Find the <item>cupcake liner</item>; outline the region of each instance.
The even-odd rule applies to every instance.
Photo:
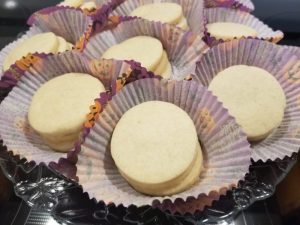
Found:
[[[223,108],[221,103],[217,101],[216,97],[204,87],[196,82],[190,81],[171,81],[147,78],[128,84],[109,101],[107,105],[83,142],[78,156],[77,169],[77,177],[84,190],[89,193],[90,197],[98,200],[102,200],[106,203],[113,202],[117,205],[122,204],[126,206],[133,204],[137,206],[151,205],[162,208],[169,208],[168,201],[172,202],[172,206],[175,211],[180,209],[175,203],[188,200],[200,198],[203,194],[207,195],[210,203],[213,198],[213,192],[220,194],[220,191],[236,185],[244,176],[248,171],[250,163],[250,147],[245,135],[236,123],[234,118],[229,115],[227,110]],[[153,100],[164,101],[172,103],[180,107],[188,113],[195,124],[198,136],[201,141],[204,158],[203,170],[200,176],[200,181],[188,190],[168,197],[152,197],[144,195],[134,190],[119,173],[111,157],[109,148],[111,136],[116,125],[119,120],[126,111],[136,105]],[[194,203],[190,202],[188,209],[182,206],[181,210],[188,212],[195,210]]]
[[[196,78],[203,86],[208,87],[213,78],[220,72],[229,67],[235,65],[246,65],[259,67],[267,71],[277,79],[284,91],[287,102],[284,118],[280,126],[271,134],[265,139],[251,146],[252,152],[251,158],[255,161],[261,160],[265,162],[268,160],[282,159],[286,156],[290,156],[299,150],[300,144],[300,114],[299,105],[300,88],[298,80],[300,70],[297,66],[297,57],[287,51],[283,48],[277,45],[259,40],[244,39],[242,40],[234,40],[230,42],[226,42],[214,47],[197,63],[196,74]]]
[[[204,10],[205,15],[208,23],[221,22],[230,22],[242,24],[252,28],[256,30],[258,34],[257,38],[275,43],[279,42],[283,37],[284,35],[280,30],[274,31],[267,25],[254,16],[248,13],[232,9],[224,8],[210,8]],[[225,40],[218,40],[207,33],[205,39],[207,43],[211,46],[217,45]]]
[[[37,13],[29,19],[28,23],[31,23],[36,26],[44,32],[52,32],[59,36],[63,37],[65,39],[69,42],[75,45],[76,49],[82,49],[91,32],[92,32],[93,21],[92,17],[84,14],[82,10],[68,7],[48,7],[50,8],[43,9],[43,13]]]
[[[37,34],[42,33],[42,30],[39,28],[35,26],[33,26],[23,35],[18,39],[17,40],[12,42],[3,48],[0,53],[0,79],[5,71],[3,69],[3,63],[5,59],[14,48],[19,44],[23,42],[27,39],[28,39],[33,36]]]
[[[56,162],[62,157],[67,157],[66,153],[55,152],[44,143],[41,138],[30,126],[27,119],[27,115],[31,100],[37,89],[49,80],[63,74],[73,72],[86,73],[96,77],[101,80],[107,91],[114,93],[117,86],[116,80],[120,75],[124,76],[130,72],[131,64],[122,61],[108,60],[98,60],[90,61],[76,52],[68,52],[57,55],[36,56],[35,63],[21,73],[16,74],[16,70],[11,69],[5,73],[1,81],[0,86],[12,88],[7,97],[2,102],[0,106],[0,134],[4,144],[7,146],[8,151],[12,151],[16,155],[20,155],[20,157],[24,157],[29,161],[35,161],[37,164],[43,162],[47,164],[53,161]],[[106,98],[106,92],[100,95],[100,101]],[[12,68],[23,64],[19,63]],[[24,64],[28,63],[24,60]],[[90,111],[87,108],[87,113]]]
[[[140,6],[147,4],[157,3],[164,2],[171,2],[176,3],[182,6],[183,12],[183,14],[187,20],[188,23],[190,27],[190,30],[196,33],[203,35],[204,31],[205,31],[204,10],[204,4],[203,0],[149,0],[128,0],[118,6],[110,15],[115,16],[129,16],[132,11]]]
[[[201,35],[195,35],[189,31],[186,32],[178,28],[168,24],[163,24],[159,22],[152,22],[138,18],[131,19],[120,22],[116,28],[99,33],[96,34],[90,38],[83,52],[88,58],[101,58],[103,54],[108,48],[129,38],[141,35],[145,35],[154,37],[161,41],[162,44],[168,55],[169,60],[172,66],[172,79],[182,79],[189,74],[194,72],[195,68],[195,63],[204,52],[207,51],[208,47],[202,40]]]
[[[205,7],[208,8],[222,7],[236,9],[243,11],[249,12],[253,11],[255,7],[254,6],[253,2],[250,0],[205,0]]]
[[[296,46],[283,46],[284,49],[290,52],[290,53],[296,55],[300,60],[300,47]]]

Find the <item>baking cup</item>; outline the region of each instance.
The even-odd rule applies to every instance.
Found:
[[[84,10],[79,7],[77,8],[69,6],[63,6],[59,5],[59,2],[57,5],[44,8],[32,14],[27,21],[27,23],[30,27],[32,25],[37,15],[46,15],[58,9],[74,9],[78,10],[87,15],[93,16],[99,9],[100,11],[103,6],[111,4],[111,1],[101,0],[83,0],[83,3],[89,2],[93,2],[96,4],[96,8],[90,11],[88,10]],[[61,2],[63,2],[62,0]]]
[[[271,134],[265,139],[251,146],[252,152],[251,158],[255,161],[261,160],[264,162],[268,160],[282,159],[286,156],[290,156],[299,150],[300,144],[300,87],[299,83],[300,71],[299,62],[297,62],[297,57],[275,44],[259,40],[243,39],[226,42],[214,47],[202,57],[197,64],[196,73],[196,78],[203,86],[208,87],[213,78],[220,72],[233,65],[246,65],[258,67],[267,71],[277,79],[284,91],[287,104],[284,117],[280,126]]]
[[[52,161],[56,162],[62,157],[66,157],[66,153],[55,152],[44,143],[41,138],[30,126],[27,119],[27,113],[33,96],[39,87],[49,80],[60,75],[71,72],[86,73],[96,77],[103,83],[107,91],[114,93],[120,87],[116,81],[119,76],[126,77],[130,72],[132,67],[130,63],[112,60],[98,60],[90,61],[84,57],[75,52],[66,52],[66,53],[55,55],[32,55],[34,63],[27,69],[22,68],[19,70],[12,69],[18,66],[28,65],[28,63],[25,59],[19,62],[10,70],[5,73],[1,81],[0,86],[4,88],[10,87],[12,88],[8,95],[2,102],[0,106],[0,134],[4,144],[8,150],[21,157],[25,157],[29,161],[35,161],[37,164],[43,162],[47,164]],[[106,97],[106,92],[99,95],[102,102]],[[88,115],[89,109],[86,110]],[[23,70],[23,74],[19,72]]]
[[[284,34],[280,31],[274,31],[267,25],[254,16],[246,12],[241,11],[232,9],[224,8],[209,8],[204,10],[205,15],[206,17],[207,23],[224,22],[229,22],[242,24],[252,28],[256,30],[258,34],[257,38],[275,43],[279,42],[283,38]],[[224,40],[218,40],[207,33],[205,38],[207,43],[211,46],[224,42]]]
[[[135,9],[140,6],[147,4],[157,3],[162,2],[171,2],[176,3],[182,6],[183,12],[183,14],[187,20],[188,23],[191,30],[195,33],[199,33],[203,35],[203,34],[205,30],[204,11],[204,4],[203,0],[148,0],[127,0],[116,8],[110,15],[115,16],[130,16],[130,13]]]
[[[82,49],[85,43],[92,31],[93,21],[93,17],[83,14],[82,10],[73,8],[65,7],[50,7],[42,10],[45,13],[37,13],[27,21],[31,23],[36,26],[44,32],[52,32],[59,36],[63,37],[65,39],[69,42],[75,45],[76,49]]]
[[[184,31],[181,29],[168,24],[163,24],[159,22],[153,22],[138,18],[132,18],[128,20],[122,21],[113,29],[98,33],[90,38],[83,52],[88,58],[101,58],[103,54],[108,48],[129,38],[141,35],[151,36],[160,40],[168,55],[169,60],[172,66],[172,79],[182,79],[189,74],[194,72],[196,62],[202,54],[208,50],[208,46],[202,41],[202,36],[193,34],[191,31]]]
[[[204,0],[205,2],[205,7],[208,8],[222,7],[236,9],[244,11],[249,12],[253,11],[255,7],[254,6],[253,2],[250,0]]]
[[[150,205],[156,206],[161,203],[163,208],[167,207],[170,200],[174,205],[177,202],[185,201],[189,198],[195,198],[215,192],[219,194],[221,190],[227,189],[237,185],[238,181],[242,179],[249,169],[251,151],[250,146],[245,135],[237,124],[234,118],[229,115],[227,110],[223,108],[221,103],[217,101],[216,97],[204,87],[193,81],[171,81],[146,78],[128,84],[109,101],[107,105],[85,139],[78,154],[77,171],[77,177],[84,190],[89,193],[90,197],[98,200],[102,200],[106,203],[112,202],[117,205],[122,204],[126,206],[133,204],[137,206]],[[169,102],[178,106],[187,112],[195,124],[199,139],[201,140],[202,149],[204,157],[204,167],[200,177],[200,181],[188,190],[178,194],[167,197],[152,197],[144,195],[134,190],[119,173],[111,157],[110,150],[110,141],[114,128],[124,113],[131,108],[144,102],[155,100]],[[181,209],[187,212],[191,210],[197,210],[191,205],[189,209]],[[212,196],[207,199],[212,199]]]
[[[296,46],[284,46],[282,47],[291,53],[295,55],[300,59],[300,47]]]

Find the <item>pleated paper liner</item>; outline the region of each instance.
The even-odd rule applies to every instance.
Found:
[[[12,42],[3,48],[0,52],[0,78],[1,78],[4,72],[5,72],[3,68],[3,64],[5,59],[9,54],[16,46],[24,41],[24,40],[28,39],[33,36],[37,34],[43,33],[41,32],[43,31],[39,28],[35,26],[32,26],[27,32],[18,39],[17,40]]]
[[[255,7],[254,6],[253,2],[250,0],[205,0],[205,7],[208,8],[222,7],[236,9],[244,11],[249,12],[253,11]]]
[[[296,55],[300,60],[300,47],[298,46],[283,46],[283,48],[290,52],[290,53]]]
[[[36,26],[44,32],[52,32],[57,35],[62,37],[69,42],[75,45],[76,49],[82,49],[90,35],[92,31],[93,21],[93,17],[83,14],[82,10],[68,7],[48,7],[50,8],[43,9],[43,13],[37,13],[28,20],[28,23]]]
[[[197,206],[191,202],[188,208],[176,206],[176,202],[185,201],[192,198],[196,199],[204,194],[210,202],[214,199],[212,192],[220,194],[220,190],[228,189],[236,185],[244,176],[248,171],[250,163],[250,157],[251,153],[250,146],[245,135],[237,124],[234,118],[229,115],[227,110],[223,108],[221,103],[217,101],[216,97],[204,87],[196,82],[190,81],[171,81],[146,78],[128,84],[109,101],[107,105],[83,142],[78,155],[77,170],[77,177],[84,190],[93,198],[98,200],[102,200],[106,203],[112,202],[117,205],[122,204],[126,206],[133,204],[137,206],[150,205],[157,206],[161,204],[161,208],[169,208],[167,202],[171,201],[175,211],[179,209],[184,210],[179,213],[190,212],[195,212]],[[181,193],[166,197],[152,197],[144,195],[134,190],[122,177],[119,173],[114,163],[110,153],[110,141],[114,128],[124,113],[129,109],[141,103],[155,100],[169,102],[178,106],[187,112],[195,124],[199,139],[201,141],[204,158],[204,168],[200,176],[200,181],[188,190]]]
[[[224,22],[229,22],[241,24],[245,25],[252,28],[257,31],[258,35],[257,38],[260,39],[275,43],[279,42],[283,38],[284,34],[279,30],[275,31],[271,29],[268,25],[265,24],[257,18],[249,13],[237,10],[225,8],[209,8],[204,10],[207,22],[207,23]],[[205,39],[207,43],[211,46],[217,45],[218,44],[224,42],[224,40],[218,40],[210,35],[209,33],[206,33]]]
[[[203,53],[207,51],[208,47],[204,42],[200,35],[196,35],[189,31],[184,31],[178,28],[168,24],[163,24],[159,22],[151,22],[144,19],[136,18],[132,18],[128,20],[122,21],[113,29],[98,33],[97,33],[90,38],[83,52],[88,58],[101,58],[103,54],[108,48],[121,42],[129,38],[141,35],[151,36],[160,40],[167,53],[170,62],[172,66],[172,79],[182,79],[189,74],[194,72],[196,62]]]
[[[92,16],[103,7],[110,6],[110,7],[113,5],[111,1],[107,0],[108,1],[104,0],[83,0],[83,4],[86,3],[90,2],[94,2],[96,6],[96,8],[89,10],[80,8],[80,7],[64,6],[58,4],[56,5],[47,7],[37,11],[32,14],[27,21],[27,23],[29,26],[33,25],[34,20],[37,15],[46,15],[58,9],[67,9],[78,10],[87,15]],[[62,0],[61,2],[63,2]]]
[[[28,109],[31,103],[31,99],[39,87],[52,78],[71,72],[86,73],[98,78],[103,84],[108,92],[115,93],[116,89],[120,89],[122,84],[118,85],[117,77],[125,77],[132,72],[132,65],[123,61],[105,60],[90,61],[78,53],[72,52],[55,55],[31,56],[35,58],[33,64],[27,68],[28,62],[25,60],[17,62],[15,66],[24,67],[19,70],[10,70],[5,73],[1,81],[0,86],[4,88],[8,87],[12,88],[7,97],[2,102],[0,106],[0,134],[4,144],[7,146],[8,151],[12,151],[14,155],[20,155],[21,158],[25,158],[29,161],[33,161],[38,164],[42,162],[47,164],[51,162],[57,162],[60,158],[68,156],[64,153],[60,153],[53,150],[44,143],[41,138],[30,126],[27,119]],[[94,98],[100,97],[100,103],[106,100],[107,94],[105,92]],[[90,109],[87,108],[87,115]],[[18,73],[23,70],[23,74]]]
[[[157,3],[164,2],[169,2],[176,3],[182,6],[183,12],[184,17],[186,18],[189,26],[191,30],[195,33],[203,34],[205,30],[204,11],[204,4],[203,0],[149,0],[126,0],[126,1],[118,6],[110,15],[115,16],[130,16],[130,15],[132,11],[140,6],[147,4]]]
[[[280,126],[271,134],[263,140],[251,146],[252,152],[251,158],[255,161],[261,160],[264,162],[268,160],[282,159],[286,156],[290,156],[299,150],[300,144],[300,103],[299,99],[300,93],[299,77],[300,72],[299,61],[297,63],[297,57],[275,44],[259,40],[247,39],[226,42],[214,47],[206,54],[201,59],[197,64],[196,73],[196,78],[203,86],[208,87],[213,78],[220,72],[231,66],[238,65],[245,65],[258,67],[267,71],[275,77],[283,89],[286,97],[287,103],[284,117]]]

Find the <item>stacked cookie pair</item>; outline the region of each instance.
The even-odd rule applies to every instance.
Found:
[[[96,10],[93,15],[79,9],[80,5],[51,7],[33,15],[33,26],[27,34],[15,43],[5,48],[0,54],[0,63],[7,65],[0,84],[11,91],[0,105],[0,134],[9,150],[37,163],[45,162],[65,175],[78,181],[91,197],[127,206],[133,203],[139,206],[159,201],[160,208],[164,208],[164,203],[171,199],[173,211],[190,212],[201,209],[201,194],[205,194],[211,203],[217,196],[210,194],[236,186],[248,171],[251,158],[264,161],[283,157],[297,151],[300,144],[298,119],[299,115],[297,96],[300,92],[295,74],[299,73],[295,53],[265,40],[276,42],[282,37],[282,33],[273,31],[264,24],[253,23],[256,19],[247,12],[226,8],[205,8],[204,2],[196,0],[150,1],[127,0],[111,2],[105,6],[96,1]],[[185,209],[177,208],[176,199],[198,202]],[[71,50],[59,47],[68,42],[76,46]],[[29,44],[33,42],[40,43],[34,48]],[[42,40],[38,35],[47,35]],[[71,2],[66,0],[63,5]]]

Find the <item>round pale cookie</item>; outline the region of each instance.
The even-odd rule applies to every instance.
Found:
[[[159,64],[155,70],[154,73],[161,76],[165,79],[167,79],[171,77],[172,70],[171,65],[168,59],[168,57],[166,51],[163,51],[163,55],[161,60]]]
[[[163,53],[163,47],[161,42],[157,39],[152,37],[146,36],[135,36],[137,37],[130,38],[124,41],[119,44],[113,46],[106,50],[101,58],[109,59],[128,60],[134,60],[141,63],[141,65],[151,71],[155,70],[156,67],[159,63],[162,57]]]
[[[80,7],[81,9],[90,11],[96,9],[97,7],[96,3],[91,1],[89,2],[87,2],[81,5]]]
[[[111,143],[111,153],[116,165],[120,172],[129,183],[140,192],[151,195],[163,196],[177,193],[190,187],[199,177],[201,165],[197,167],[194,162],[202,162],[202,153],[199,149],[200,147],[194,123],[185,111],[173,104],[159,101],[150,101],[138,105],[128,110],[122,117],[118,123],[113,133]],[[196,166],[197,171],[192,170]]]
[[[62,6],[67,6],[76,8],[81,6],[83,4],[84,0],[65,0],[57,5]]]
[[[59,42],[56,36],[56,35],[51,32],[47,32],[49,33],[44,33],[35,35],[19,44],[11,51],[5,59],[3,63],[3,68],[4,70],[8,70],[10,66],[16,62],[18,60],[30,53],[56,53],[58,48]]]
[[[248,26],[242,24],[227,22],[218,22],[214,23],[211,23],[207,24],[207,30],[211,35],[217,39],[227,40],[231,40],[235,38],[250,37],[257,37],[258,34],[256,30]]]
[[[179,22],[183,15],[182,7],[178,4],[174,3],[169,3],[166,2],[162,3],[156,3],[143,5],[133,10],[130,15],[133,16],[141,17],[148,20],[153,21],[159,21],[165,23],[176,24]]]
[[[232,66],[219,73],[212,81],[209,86],[209,88],[219,99],[229,111],[230,114],[236,118],[237,122],[243,129],[247,135],[250,141],[258,141],[263,139],[269,135],[273,130],[279,126],[283,118],[286,104],[286,99],[283,90],[277,80],[269,72],[257,67],[242,65],[238,65],[236,66]]]
[[[76,139],[85,120],[90,105],[94,104],[94,99],[98,97],[100,92],[106,91],[103,84],[96,78],[88,74],[76,73],[69,73],[57,77],[47,82],[39,88],[33,97],[28,113],[28,118],[30,126],[48,142],[51,143],[52,148],[56,144],[53,140],[56,136],[58,142],[54,149],[58,151],[68,151],[71,142],[69,138],[74,137],[73,144]],[[63,143],[65,139],[67,144]]]

